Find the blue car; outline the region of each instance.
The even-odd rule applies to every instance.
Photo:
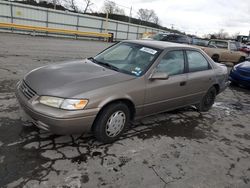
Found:
[[[250,60],[238,64],[233,67],[230,73],[229,78],[229,79],[233,84],[240,85],[250,88]]]

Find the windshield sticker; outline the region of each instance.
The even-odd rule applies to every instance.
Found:
[[[138,71],[132,71],[130,72],[136,75],[136,76],[140,76],[140,75],[142,71],[136,72]]]
[[[139,50],[141,51],[149,53],[153,55],[154,55],[158,52],[155,50],[150,48],[144,47],[143,47]]]
[[[136,66],[135,71],[140,71],[142,69],[138,67],[137,68]]]

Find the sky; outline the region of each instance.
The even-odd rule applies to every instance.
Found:
[[[132,5],[132,16],[137,18],[137,11],[141,8],[149,9],[153,9],[159,17],[161,25],[170,28],[173,26],[174,28],[189,34],[195,34],[199,36],[203,36],[205,34],[209,34],[217,32],[221,29],[223,29],[231,35],[238,33],[244,35],[248,35],[250,31],[250,0],[113,0],[119,7],[125,10],[126,15],[129,15],[130,8]],[[90,8],[94,11],[101,11],[105,0],[92,0],[93,4]],[[80,2],[84,0],[76,0]]]

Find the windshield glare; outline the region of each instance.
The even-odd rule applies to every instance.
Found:
[[[152,36],[152,39],[157,40],[161,41],[159,40],[161,40],[166,36],[168,35],[166,34],[156,34]]]
[[[149,67],[159,54],[160,50],[153,48],[140,45],[132,43],[120,43],[112,47],[97,55],[94,59],[101,64],[108,64],[119,69],[119,71],[125,73],[137,76],[140,76],[144,74]]]

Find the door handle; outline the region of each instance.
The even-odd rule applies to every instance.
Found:
[[[180,86],[182,86],[186,85],[186,81],[182,81],[181,83],[180,81]]]

